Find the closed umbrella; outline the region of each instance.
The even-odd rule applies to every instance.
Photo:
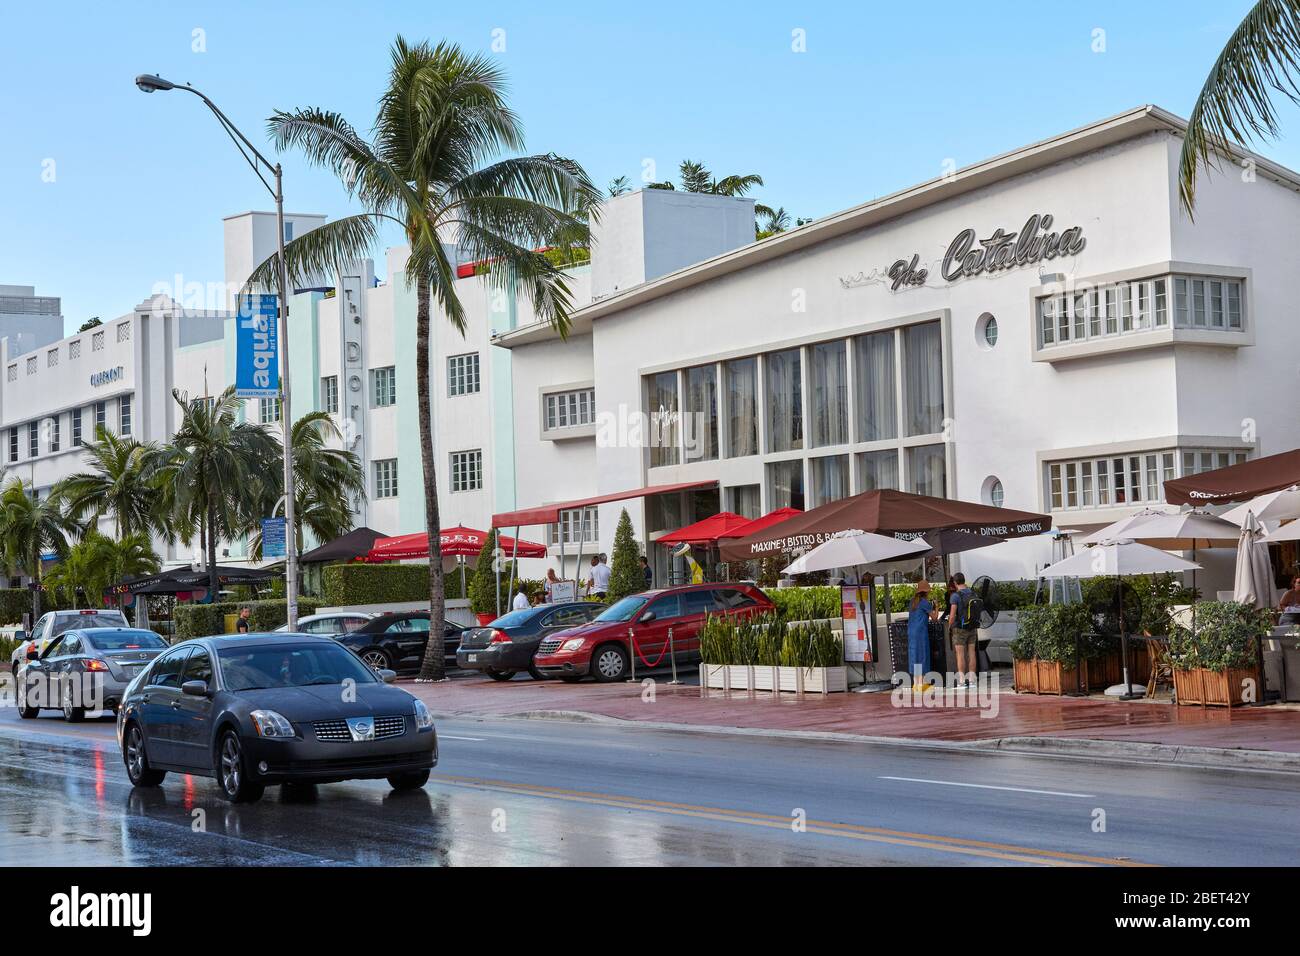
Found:
[[[1128,699],[1134,698],[1128,665],[1127,631],[1123,619],[1123,575],[1193,571],[1200,569],[1198,565],[1151,546],[1128,539],[1103,542],[1056,563],[1040,572],[1042,577],[1115,577],[1119,588],[1121,650],[1123,665],[1123,683],[1107,689],[1107,694]]]
[[[1262,525],[1253,513],[1248,512],[1243,520],[1237,552],[1233,597],[1234,601],[1251,605],[1257,608],[1271,608],[1273,587],[1271,565],[1268,554],[1268,541],[1277,539],[1272,535],[1265,537]],[[1293,524],[1279,530],[1284,531],[1297,527]]]

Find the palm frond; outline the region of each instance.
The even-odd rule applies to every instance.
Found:
[[[1232,144],[1278,135],[1278,115],[1270,97],[1278,91],[1294,103],[1300,103],[1300,90],[1295,82],[1300,69],[1300,0],[1259,0],[1232,34],[1211,69],[1191,113],[1179,160],[1179,192],[1181,205],[1191,216],[1194,208],[1197,173],[1201,166],[1218,168],[1217,154],[1233,155]]]
[[[323,275],[333,276],[345,270],[348,264],[367,257],[377,244],[379,237],[378,222],[381,216],[373,213],[364,213],[334,220],[302,234],[285,245],[285,257],[288,268],[289,295],[295,287],[312,278]],[[256,267],[245,284],[245,292],[255,287],[278,289],[277,275],[279,256],[276,252]]]

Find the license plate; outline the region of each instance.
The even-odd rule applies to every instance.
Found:
[[[467,662],[472,663],[477,662],[477,654],[468,654],[467,657]]]

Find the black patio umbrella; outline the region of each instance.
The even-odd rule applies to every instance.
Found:
[[[301,555],[299,559],[301,563],[321,563],[335,561],[348,561],[364,556],[370,552],[376,540],[385,536],[379,532],[364,526],[352,530]]]

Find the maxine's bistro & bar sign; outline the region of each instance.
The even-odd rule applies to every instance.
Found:
[[[1061,231],[1053,231],[1054,219],[1052,214],[1036,214],[1030,216],[1021,229],[1009,231],[1000,227],[985,239],[978,239],[974,228],[963,229],[951,242],[942,260],[941,275],[945,281],[953,282],[962,278],[1006,270],[1062,256],[1076,255],[1084,249],[1086,242],[1081,226],[1072,226]],[[919,253],[909,259],[899,259],[887,270],[892,291],[925,285],[930,269],[921,266]],[[840,281],[847,288],[861,283],[854,278]]]

